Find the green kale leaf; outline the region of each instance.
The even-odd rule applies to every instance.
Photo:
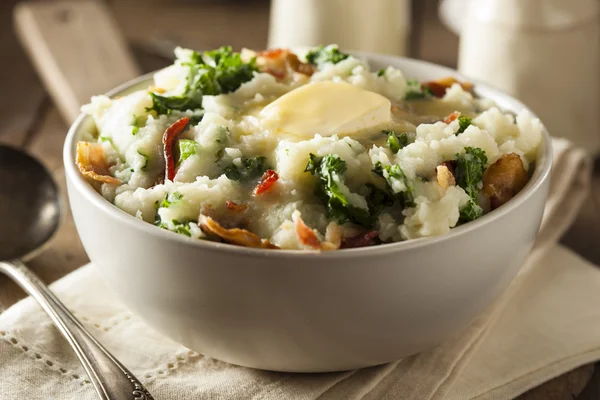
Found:
[[[189,222],[181,222],[177,220],[173,219],[172,222],[174,226],[174,232],[188,237],[192,237],[191,232],[189,225]]]
[[[239,167],[235,165],[231,165],[225,168],[224,172],[228,179],[238,181],[244,181],[256,178],[262,175],[267,168],[266,163],[266,156],[258,156],[250,158],[242,158],[242,165]]]
[[[456,182],[459,187],[463,188],[470,198],[469,202],[461,209],[459,222],[464,223],[479,218],[484,212],[478,204],[478,200],[479,190],[488,159],[484,151],[480,148],[466,147],[464,154],[456,153],[456,158],[455,176]]]
[[[401,149],[410,144],[414,142],[415,138],[415,134],[411,132],[404,132],[398,135],[395,131],[391,130],[382,130],[381,133],[388,136],[387,144],[391,151],[395,154]]]
[[[413,79],[408,79],[407,82],[407,90],[405,96],[405,100],[418,100],[422,99],[431,98],[433,95],[430,90],[429,87],[421,85],[420,81]]]
[[[461,114],[458,118],[459,124],[459,128],[456,134],[457,135],[463,133],[467,128],[469,126],[472,124],[472,118],[466,116]]]
[[[413,188],[405,174],[400,165],[396,164],[390,166],[384,165],[380,162],[377,162],[373,171],[376,174],[383,177],[386,181],[391,192],[395,194],[396,199],[400,201],[403,207],[410,207],[414,206]]]
[[[178,164],[179,164],[198,152],[200,145],[196,141],[187,139],[181,139],[178,141],[179,153],[179,157]]]
[[[370,212],[372,219],[373,219],[381,213],[385,207],[392,206],[395,201],[394,195],[388,190],[383,190],[370,183],[366,185],[371,191],[367,197],[367,202]]]
[[[336,64],[339,62],[344,60],[349,57],[349,54],[342,53],[336,45],[330,45],[326,46],[319,46],[311,50],[307,53],[306,58],[308,62],[319,67],[326,63],[331,63]]]
[[[224,46],[218,49],[202,53],[192,52],[189,61],[182,64],[189,67],[189,73],[185,90],[181,96],[162,96],[155,93],[150,93],[154,104],[146,111],[154,111],[159,115],[164,114],[168,115],[174,110],[184,111],[202,109],[202,95],[216,95],[228,93],[235,91],[244,83],[252,79],[254,72],[258,70],[254,59],[247,63],[243,62],[239,53],[233,52],[230,46]]]
[[[182,194],[176,191],[172,193],[167,195],[160,204],[161,209],[162,208],[167,208],[171,206],[172,205],[176,204],[183,198]]]
[[[201,108],[201,99],[197,100],[187,95],[165,97],[151,92],[150,95],[153,101],[153,106],[145,110],[149,112],[154,111],[159,115],[170,115],[173,110],[182,110],[180,111],[197,109]]]
[[[368,210],[351,205],[345,193],[344,173],[346,170],[346,162],[337,156],[330,154],[321,158],[311,153],[305,171],[319,178],[319,183],[316,189],[317,197],[321,199],[326,205],[328,218],[334,220],[340,224],[350,221],[363,226],[371,226],[377,216]]]

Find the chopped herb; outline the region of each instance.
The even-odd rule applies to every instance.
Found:
[[[391,151],[395,154],[401,149],[413,142],[414,142],[415,138],[415,134],[411,132],[404,132],[398,135],[395,131],[391,130],[382,130],[381,133],[388,136],[387,144]]]
[[[142,120],[142,117],[140,117],[134,114],[133,116],[132,131],[132,135],[136,136],[138,132],[139,134],[139,129],[145,125],[145,121]]]
[[[201,53],[193,51],[190,61],[182,64],[188,66],[190,70],[187,79],[186,87],[183,94],[178,96],[161,96],[155,93],[150,93],[154,105],[146,110],[153,111],[160,115],[164,114],[168,115],[174,110],[180,111],[202,109],[202,95],[215,95],[233,92],[239,88],[242,84],[252,79],[257,67],[254,59],[247,63],[242,62],[240,54],[233,52],[230,46],[224,46],[218,49]],[[197,115],[194,123],[197,124],[201,116]]]
[[[191,237],[191,231],[189,226],[189,222],[181,222],[177,220],[173,219],[172,222],[174,229],[170,231],[190,237]],[[170,230],[169,225],[163,222],[162,221],[158,213],[156,213],[155,218],[154,225],[166,230]],[[154,203],[157,204],[158,202]]]
[[[154,207],[156,211],[154,219],[154,225],[161,227],[163,227],[161,218],[158,212],[159,207],[160,209],[160,204],[161,204],[159,200],[156,200],[154,203]]]
[[[471,221],[476,219],[482,216],[483,212],[482,208],[473,200],[470,198],[466,205],[460,209],[459,219],[459,223],[463,223]]]
[[[459,128],[456,134],[457,135],[463,133],[467,128],[469,126],[472,124],[472,119],[466,116],[461,114],[458,118],[459,126]]]
[[[456,161],[455,174],[456,182],[459,187],[463,188],[470,198],[469,202],[460,211],[460,217],[459,222],[464,223],[479,218],[484,212],[478,204],[479,188],[481,184],[484,172],[488,159],[484,150],[479,148],[465,147],[465,154],[456,154],[457,159]]]
[[[306,56],[307,61],[312,64],[320,67],[326,63],[331,63],[336,64],[339,62],[344,60],[349,57],[349,54],[341,53],[337,45],[329,45],[327,46],[319,46],[309,51]]]
[[[265,156],[258,156],[250,158],[244,158],[241,160],[242,166],[240,167],[233,165],[226,167],[224,172],[228,179],[238,181],[244,181],[255,178],[261,176],[263,172],[267,169]]]
[[[174,226],[174,232],[190,237],[191,237],[191,233],[189,225],[189,222],[181,222],[177,220],[172,220],[172,222]]]
[[[397,195],[397,199],[401,201],[403,207],[410,207],[414,205],[413,191],[412,186],[408,180],[401,167],[397,164],[389,166],[384,165],[380,162],[377,162],[373,171],[374,173],[383,177],[386,181],[391,191]]]
[[[179,153],[179,158],[178,163],[183,162],[191,156],[197,153],[200,147],[198,143],[193,140],[185,139],[181,139],[178,141]]]
[[[138,150],[137,153],[141,156],[142,156],[144,160],[143,164],[140,169],[145,171],[148,165],[149,159],[149,157],[145,154],[144,154]]]
[[[386,69],[385,68],[381,68],[383,69],[378,70],[377,75],[379,77],[386,75],[385,74]]]
[[[385,207],[393,205],[395,200],[393,194],[389,190],[385,190],[381,189],[370,183],[366,185],[371,191],[367,197],[367,201],[371,216],[378,216]]]
[[[408,79],[407,82],[407,90],[405,96],[405,100],[415,100],[428,98],[433,97],[429,87],[421,85],[420,81],[413,79]]]
[[[172,205],[176,204],[178,202],[183,198],[182,194],[176,191],[172,193],[167,195],[160,204],[161,209],[162,208],[168,208]]]
[[[401,148],[405,147],[414,142],[416,137],[416,134],[412,132],[402,132],[398,137],[399,143],[400,141]]]
[[[370,213],[369,210],[353,206],[349,202],[344,189],[348,190],[345,186],[343,175],[346,169],[346,162],[336,155],[327,155],[321,158],[311,153],[305,171],[319,178],[320,181],[316,191],[317,197],[321,198],[326,205],[328,218],[336,220],[340,224],[350,221],[365,226],[371,226],[376,216],[374,213]]]
[[[389,147],[392,152],[392,153],[396,154],[401,148],[402,147],[399,140],[398,136],[396,135],[394,131],[390,131],[388,135],[388,139],[387,142]]]
[[[201,108],[201,98],[198,100],[193,98],[189,95],[173,96],[167,97],[159,95],[155,93],[149,93],[153,101],[153,106],[145,110],[150,111],[155,111],[159,115],[170,115],[173,110],[184,110],[197,109]]]
[[[189,117],[190,118],[189,122],[189,126],[194,126],[198,125],[203,118],[204,114],[204,112],[200,112],[202,113],[196,113],[196,114]]]

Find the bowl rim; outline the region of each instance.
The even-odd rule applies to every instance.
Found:
[[[75,162],[75,145],[81,132],[84,122],[89,121],[90,117],[82,112],[69,128],[63,147],[63,159],[66,178],[79,193],[93,205],[104,212],[104,216],[125,224],[138,231],[186,246],[191,245],[210,252],[231,253],[244,256],[278,258],[296,257],[311,259],[331,259],[367,257],[411,250],[433,245],[450,240],[456,239],[497,220],[521,206],[539,190],[549,178],[552,165],[552,149],[550,136],[545,126],[543,126],[541,145],[539,149],[535,169],[527,185],[510,201],[476,220],[454,228],[444,235],[433,237],[420,238],[374,246],[329,251],[296,250],[282,249],[278,250],[243,247],[231,244],[195,239],[158,228],[133,216],[117,207],[107,200],[90,185],[79,172]],[[451,76],[474,84],[475,92],[496,101],[500,99],[509,104],[513,111],[529,110],[533,118],[538,118],[527,106],[503,91],[483,82],[465,76],[450,68],[429,62],[410,58],[363,52],[350,52],[360,57],[366,58],[368,62],[378,61],[391,64],[398,63],[434,69],[444,76]],[[106,96],[113,97],[129,91],[146,82],[150,83],[156,70],[126,82],[107,92]]]

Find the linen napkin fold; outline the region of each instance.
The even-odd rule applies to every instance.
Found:
[[[591,164],[583,152],[564,140],[553,140],[555,161],[552,173],[551,195],[547,203],[538,240],[528,260],[509,288],[488,311],[467,328],[434,349],[385,365],[354,371],[324,374],[297,374],[266,372],[235,366],[202,356],[158,334],[125,308],[104,285],[92,266],[85,266],[52,285],[52,289],[99,340],[140,378],[157,399],[338,399],[509,399],[542,382],[576,367],[600,358],[600,310],[588,306],[600,301],[600,271],[564,248],[556,247],[556,242],[575,217],[580,205],[588,193]],[[38,306],[29,297],[0,314],[0,391],[3,399],[95,399],[95,393],[70,348]]]

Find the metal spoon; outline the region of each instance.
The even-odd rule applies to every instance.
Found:
[[[57,186],[46,168],[29,155],[8,146],[0,145],[0,271],[11,278],[40,304],[75,351],[100,399],[107,400],[123,400],[127,399],[148,400],[153,398],[140,382],[85,329],[39,278],[30,271],[19,259],[31,255],[38,250],[52,237],[59,227],[63,206]]]

